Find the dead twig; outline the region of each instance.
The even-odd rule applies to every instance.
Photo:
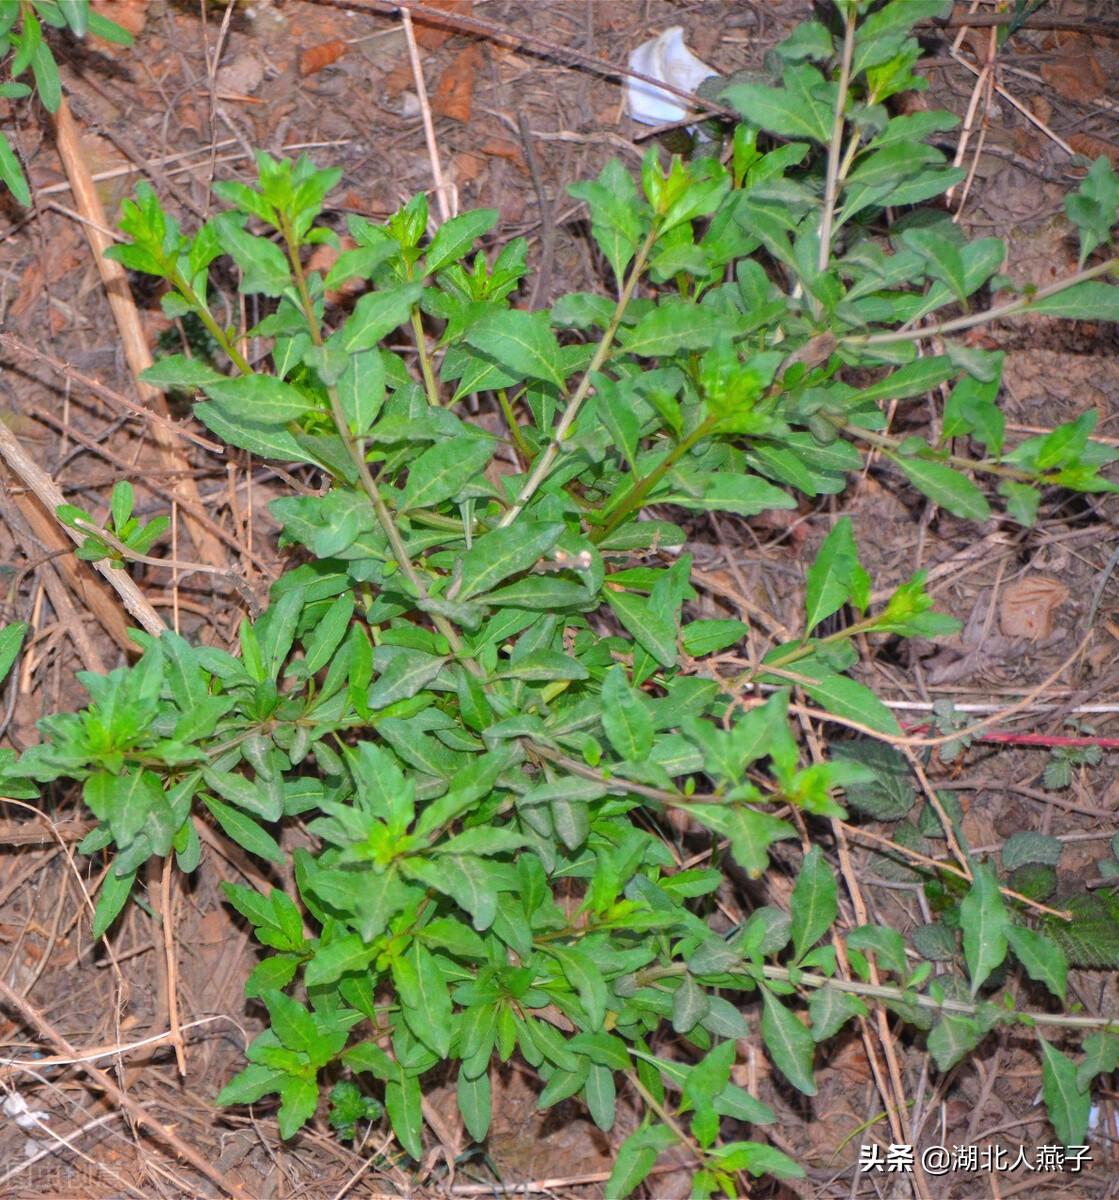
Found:
[[[57,146],[71,185],[72,193],[84,219],[83,224],[121,339],[126,358],[136,381],[137,395],[164,419],[169,415],[161,391],[140,381],[140,376],[153,362],[124,268],[104,255],[113,240],[105,231],[107,220],[81,146],[79,133],[64,97],[54,118]],[[226,556],[219,540],[199,522],[188,516],[187,524],[199,555],[216,564],[226,562]],[[186,467],[174,438],[162,423],[153,425],[153,434],[165,466],[175,470]],[[176,487],[187,501],[201,508],[201,500],[193,480],[188,477],[180,479]]]
[[[252,1200],[240,1185],[230,1180],[218,1170],[201,1154],[155,1117],[142,1105],[121,1089],[106,1073],[83,1059],[69,1041],[31,1005],[0,977],[0,1001],[61,1053],[74,1060],[74,1065],[110,1100],[128,1113],[137,1124],[141,1126],[235,1200]]]
[[[61,491],[47,473],[32,460],[7,425],[0,421],[0,455],[11,470],[34,495],[52,516],[65,501]],[[132,579],[125,572],[115,569],[102,561],[93,565],[118,595],[129,613],[153,636],[159,637],[166,627]],[[70,537],[78,546],[84,542],[84,535],[75,530],[66,528]],[[135,647],[125,635],[123,647],[135,652]],[[30,509],[24,515],[29,517]]]

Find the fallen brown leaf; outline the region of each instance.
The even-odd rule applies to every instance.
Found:
[[[454,35],[454,30],[449,26],[423,24],[420,17],[414,17],[416,39],[418,44],[429,50],[436,49]],[[426,0],[426,7],[441,10],[451,15],[472,16],[475,0]]]
[[[1101,156],[1107,157],[1115,165],[1119,165],[1119,146],[1102,138],[1083,132],[1077,132],[1069,135],[1067,139],[1070,145],[1076,152],[1094,160]]]
[[[482,63],[482,51],[477,43],[471,43],[458,54],[442,73],[431,100],[433,112],[465,124],[469,123],[472,113],[473,89],[476,75]]]
[[[1055,612],[1070,596],[1069,588],[1056,579],[1048,576],[1037,575],[1022,578],[1010,584],[1002,591],[999,607],[999,625],[1004,636],[1026,638],[1036,641],[1052,636]]]
[[[336,62],[347,52],[348,46],[346,42],[338,39],[312,46],[305,50],[300,57],[299,68],[300,75],[305,77],[315,73]]]

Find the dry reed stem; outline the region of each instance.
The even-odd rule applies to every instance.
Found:
[[[52,478],[33,461],[7,425],[0,421],[0,454],[10,469],[52,515],[65,503],[64,497]],[[166,627],[130,576],[103,561],[92,564],[120,597],[127,611],[153,636],[159,637]],[[104,617],[98,605],[92,605],[118,644],[123,641],[122,647],[135,653],[136,647],[125,635],[121,636],[110,627],[112,620]],[[66,531],[77,546],[84,542],[85,536],[67,527]],[[30,508],[24,515],[29,516]]]
[[[113,240],[105,231],[106,217],[81,146],[79,132],[64,97],[54,120],[58,150],[71,184],[72,193],[84,219],[83,224],[120,336],[126,359],[133,374],[139,399],[165,419],[169,417],[162,392],[140,380],[140,376],[153,362],[124,268],[104,255]],[[217,565],[228,561],[219,540],[189,514],[185,519],[199,556]],[[174,470],[189,469],[172,435],[162,423],[154,423],[152,431],[164,465]],[[186,476],[170,487],[181,492],[188,505],[202,507],[200,495],[193,480]]]

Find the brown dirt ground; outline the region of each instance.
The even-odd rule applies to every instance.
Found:
[[[344,170],[339,209],[382,217],[433,180],[401,24],[383,15],[297,0],[257,0],[232,7],[184,0],[105,0],[103,10],[135,28],[135,51],[59,46],[64,83],[109,217],[143,174],[189,225],[207,213],[209,179],[246,176],[251,147],[307,152]],[[852,514],[865,561],[883,590],[927,566],[941,606],[974,624],[955,651],[876,658],[868,678],[890,699],[998,702],[1046,679],[1084,636],[1092,596],[1116,539],[1112,498],[1049,498],[1030,532],[996,519],[980,529],[935,511],[874,462],[843,498],[801,511],[792,523],[723,519],[694,527],[705,611],[733,613],[744,596],[757,620],[780,623],[795,612],[804,569],[836,510]],[[210,1102],[260,1023],[239,988],[256,955],[220,897],[219,881],[253,874],[252,865],[207,851],[201,871],[174,893],[180,1012],[191,1028],[185,1080],[166,1048],[104,1060],[121,1086],[256,1197],[493,1194],[485,1186],[562,1178],[540,1193],[600,1197],[613,1146],[634,1126],[625,1102],[612,1135],[599,1134],[576,1104],[537,1114],[532,1074],[510,1068],[495,1079],[495,1123],[485,1152],[465,1149],[448,1087],[428,1096],[445,1136],[413,1175],[387,1160],[380,1132],[351,1148],[334,1141],[322,1120],[285,1145],[265,1103],[252,1118],[213,1111]],[[64,371],[5,345],[0,414],[72,502],[100,513],[116,478],[132,478],[141,512],[168,512],[170,481],[147,426],[89,390],[75,372],[134,395],[111,314],[43,115],[1,108],[37,190],[34,213],[0,200],[0,321],[5,332],[69,365]],[[618,83],[548,56],[416,25],[444,171],[461,208],[487,204],[502,210],[502,236],[526,235],[540,277],[535,301],[597,285],[599,267],[566,184],[595,174],[610,156],[636,167],[647,135],[622,115]],[[1043,282],[1076,264],[1058,215],[1081,173],[1047,129],[1077,151],[1119,160],[1119,41],[1078,31],[1023,33],[1000,53],[1000,85],[962,159],[976,174],[962,214],[969,232],[1008,237],[1013,275]],[[61,838],[15,806],[0,814],[0,955],[4,979],[80,1048],[136,1042],[167,1027],[152,919],[134,904],[111,939],[112,956],[90,943],[82,893],[92,869],[70,851],[82,831],[76,797],[59,791],[44,804]],[[30,1136],[10,1121],[0,1125],[0,1196],[169,1197],[217,1194],[210,1185],[158,1149],[63,1066],[1,1070],[4,1090],[18,1089],[73,1147],[24,1166]],[[811,8],[805,0],[474,0],[475,17],[619,64],[645,35],[679,23],[698,54],[725,73],[753,64]],[[1046,752],[978,745],[958,764],[929,766],[935,783],[960,789],[971,845],[995,849],[1012,831],[1035,828],[1064,837],[1063,884],[1090,882],[1118,821],[1109,764],[1076,770],[1072,787],[1048,799],[1039,789]],[[909,1195],[853,1172],[858,1145],[886,1127],[861,1040],[851,1036],[820,1058],[820,1095],[810,1105],[773,1077],[758,1044],[744,1044],[740,1079],[780,1112],[774,1142],[807,1163],[810,1179],[789,1191],[763,1186],[756,1194],[813,1197]],[[82,703],[72,625],[88,614],[87,596],[63,585],[56,605],[43,588],[57,562],[22,517],[27,499],[8,481],[0,492],[0,618],[31,620],[33,641],[0,705],[1,732],[17,748],[33,740],[38,717]],[[937,1077],[918,1041],[893,1038],[907,1094],[922,1114],[921,1143],[1046,1143],[1037,1058],[1030,1037],[1003,1034],[947,1078]],[[1119,368],[1115,327],[1012,324],[986,332],[983,345],[1008,351],[1004,406],[1015,437],[1098,407],[1101,435],[1119,438]],[[261,598],[282,566],[265,503],[289,484],[270,468],[191,450],[190,474],[238,569]],[[1025,713],[1007,727],[1059,732],[1073,705],[1118,701],[1119,580],[1105,586],[1090,653],[1050,689],[1051,711]],[[136,568],[136,582],[190,636],[226,645],[244,608],[241,595],[213,577],[193,575],[174,588],[167,570]],[[1081,1177],[963,1175],[931,1182],[936,1197],[1115,1194],[1115,1140],[1099,1139],[1093,1169]],[[1062,582],[1068,591],[1040,640],[983,635],[982,615],[1017,583]],[[874,875],[859,847],[854,851],[871,917],[906,930],[923,919],[916,890]],[[940,39],[928,45],[932,103],[964,114],[975,82]],[[1076,971],[1072,991],[1089,1014],[1116,1010],[1114,977]],[[27,1030],[0,1012],[0,1039],[18,1057],[41,1056]],[[916,402],[895,414],[897,428],[927,433],[937,412]],[[155,297],[137,290],[149,342],[168,334]],[[647,1194],[685,1196],[687,1177],[668,1163]],[[90,612],[85,628],[107,667],[123,658]],[[1092,0],[1057,0],[1044,11],[1077,20],[1102,11]],[[990,44],[985,30],[963,42],[982,60]],[[1099,733],[1117,735],[1113,715],[1091,718]],[[453,1185],[446,1161],[462,1151]],[[765,902],[738,892],[731,904]],[[1103,1127],[1116,1113],[1107,1093]]]

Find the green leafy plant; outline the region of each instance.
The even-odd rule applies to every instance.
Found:
[[[1010,520],[1031,524],[1047,490],[1117,491],[1101,472],[1117,454],[1091,438],[1093,414],[1010,448],[996,401],[1003,357],[952,338],[992,318],[1024,313],[1119,319],[1114,258],[1086,265],[1112,238],[1115,175],[1097,163],[1068,212],[1083,237],[1080,271],[1041,290],[1000,277],[1006,247],[994,237],[972,242],[929,201],[962,178],[924,138],[956,123],[946,112],[891,116],[884,101],[919,85],[912,23],[945,7],[939,0],[898,0],[866,16],[867,3],[840,3],[841,36],[811,21],[778,48],[773,82],[729,83],[723,97],[742,113],[726,167],[715,155],[664,164],[651,150],[636,182],[616,161],[571,193],[586,203],[612,292],[568,294],[540,313],[511,306],[526,272],[524,241],[481,248],[499,214],[469,211],[434,230],[422,195],[381,225],[350,217],[352,241],[324,277],[306,268],[308,246],[338,241],[320,213],[339,172],[259,154],[257,182],[215,185],[226,208],[188,236],[145,186],[125,206],[117,260],[165,283],[164,312],[200,321],[216,347],[211,361],[172,354],[146,373],[154,385],[200,393],[196,416],[232,447],[321,470],[329,487],[272,501],[282,540],[305,559],[277,580],[264,616],[241,622],[238,653],[139,633],[140,660],[105,677],[83,675],[90,705],[42,721],[43,743],[3,766],[5,788],[75,779],[97,824],[81,851],[111,856],[94,919],[100,935],[120,913],[146,860],[174,854],[183,872],[199,865],[201,821],[266,863],[291,864],[296,891],[225,888],[266,953],[245,984],[270,1021],[217,1099],[232,1106],[276,1096],[285,1138],[313,1117],[328,1080],[340,1136],[384,1114],[404,1154],[422,1158],[424,1079],[451,1063],[464,1127],[480,1142],[491,1125],[491,1069],[516,1054],[540,1076],[542,1108],[578,1096],[601,1129],[612,1128],[621,1087],[643,1114],[619,1150],[608,1194],[631,1193],[670,1146],[691,1155],[695,1195],[741,1194],[754,1176],[798,1177],[804,1169],[763,1139],[774,1112],[731,1080],[737,1040],[757,1030],[780,1076],[805,1095],[815,1094],[814,1049],[880,1002],[923,1036],[941,1071],[959,1061],[995,1026],[1095,1028],[1078,1065],[1044,1039],[1045,1096],[1061,1140],[1083,1139],[1090,1083],[1117,1053],[1107,1022],[1020,1008],[1002,985],[1013,962],[1063,1005],[1068,960],[1036,905],[970,852],[944,799],[918,816],[912,837],[950,839],[962,861],[927,876],[948,932],[920,933],[945,970],[911,962],[901,932],[880,925],[838,930],[838,882],[824,854],[845,791],[859,813],[898,820],[916,800],[897,754],[865,740],[902,734],[893,714],[854,674],[861,641],[953,633],[916,574],[876,608],[848,519],[836,521],[808,572],[801,632],[732,677],[712,658],[748,633],[740,620],[693,620],[687,532],[672,515],[712,511],[748,516],[841,491],[868,449],[933,502],[963,519],[986,520],[991,505],[973,477],[994,479]],[[804,850],[788,912],[762,906],[728,934],[712,901],[731,867],[762,879],[776,843],[801,838]],[[87,534],[86,556],[146,554],[162,529],[137,526],[121,484],[104,527],[77,510],[58,514]],[[881,402],[903,402],[951,384],[939,443],[889,433]],[[211,267],[224,256],[238,269],[240,291],[271,302],[254,329],[227,328],[212,295]],[[809,761],[789,719],[793,691],[837,729],[837,754]],[[682,868],[661,821],[673,809],[707,860]],[[477,395],[505,419],[500,435],[456,410]],[[357,278],[368,286],[348,312],[329,308],[326,292]],[[283,826],[302,820],[315,848],[285,848]],[[272,350],[253,365],[241,353],[247,337]],[[397,348],[402,328],[412,335],[416,370]],[[984,309],[984,288],[1013,294]],[[908,209],[887,229],[883,208]]]
[[[43,27],[64,29],[80,39],[90,33],[108,41],[129,46],[132,40],[127,31],[92,9],[88,0],[0,0],[0,56],[11,79],[0,83],[0,100],[18,100],[36,94],[48,112],[56,112],[61,104],[62,92],[58,69]],[[31,199],[27,179],[9,140],[0,131],[0,179],[21,205],[30,205]],[[35,88],[19,80],[29,72]]]
[[[1087,745],[1085,746],[1056,746],[1050,752],[1050,757],[1043,774],[1043,782],[1046,789],[1059,790],[1069,787],[1072,781],[1074,768],[1081,766],[1096,766],[1103,760],[1103,751],[1099,745]],[[1094,728],[1089,724],[1070,719],[1064,723],[1074,735],[1089,737],[1095,734]]]

